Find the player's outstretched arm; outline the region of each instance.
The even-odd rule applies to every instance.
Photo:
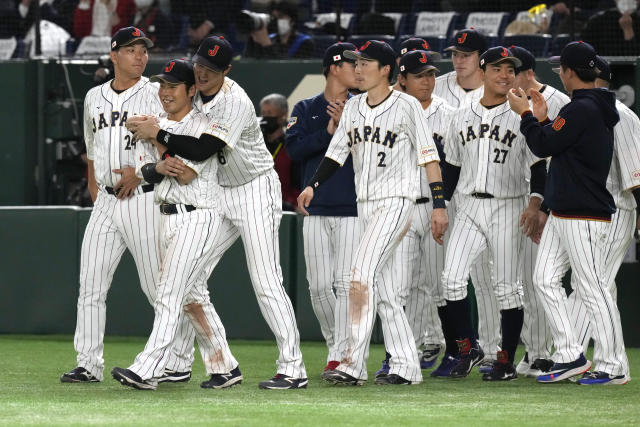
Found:
[[[314,175],[307,184],[304,190],[297,199],[299,210],[306,215],[310,215],[306,209],[309,205],[314,195],[314,189],[319,187],[323,183],[332,176],[341,165],[333,159],[326,157],[325,156],[320,163]]]
[[[444,196],[444,186],[442,181],[442,177],[440,169],[439,162],[434,161],[426,164],[425,166],[427,177],[431,190],[433,201],[433,207],[434,207],[431,218],[431,224],[432,234],[435,241],[442,245],[443,243],[444,236],[448,226],[448,219]]]

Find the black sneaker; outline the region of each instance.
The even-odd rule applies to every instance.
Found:
[[[92,382],[100,382],[97,378],[84,368],[80,367],[77,367],[72,370],[68,372],[61,374],[60,381],[64,383],[78,383],[83,382],[87,383]]]
[[[515,380],[518,376],[516,369],[513,363],[509,362],[495,361],[491,371],[487,373],[483,374],[482,380],[486,381],[506,381]]]
[[[277,374],[269,380],[265,381],[259,383],[259,389],[293,389],[306,388],[308,383],[308,378],[295,378],[282,374]]]
[[[400,376],[396,374],[389,374],[382,377],[377,377],[375,380],[375,384],[380,385],[411,385],[412,383],[411,381],[407,380]]]
[[[544,372],[546,372],[550,371],[554,364],[553,360],[549,359],[545,359],[539,358],[532,363],[531,368],[534,369]]]
[[[172,370],[166,369],[162,377],[158,378],[158,382],[171,382],[175,383],[180,382],[188,382],[191,377],[191,371],[180,372]]]
[[[484,353],[480,346],[476,342],[475,347],[472,347],[469,338],[457,341],[458,346],[460,351],[458,364],[451,370],[451,378],[462,378],[468,376],[468,375],[474,367],[484,359]]]
[[[122,385],[132,387],[139,390],[155,390],[158,386],[147,380],[142,380],[140,376],[128,369],[119,368],[115,366],[111,372],[114,379],[120,382]]]
[[[344,372],[337,370],[331,370],[323,373],[322,378],[326,381],[333,384],[340,385],[349,385],[358,386],[363,385],[365,381],[354,377]],[[382,378],[381,376],[377,378]]]
[[[212,374],[210,379],[208,381],[202,382],[200,386],[203,388],[207,388],[218,389],[228,388],[236,384],[241,384],[243,378],[238,366],[226,374]]]

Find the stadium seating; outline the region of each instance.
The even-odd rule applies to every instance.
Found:
[[[530,35],[519,35],[505,36],[503,40],[503,45],[507,47],[514,45],[523,47],[531,52],[535,57],[545,57],[549,56],[549,51],[551,46],[552,36],[547,34],[534,34]]]

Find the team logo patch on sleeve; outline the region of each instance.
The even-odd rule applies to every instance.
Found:
[[[436,148],[425,148],[421,150],[421,154],[423,157],[427,157],[437,152]]]
[[[227,134],[229,133],[229,129],[222,125],[217,123],[215,123],[210,126],[210,130],[213,131],[220,133]]]
[[[289,119],[287,125],[287,129],[291,128],[291,127],[297,123],[297,117],[294,116]]]
[[[635,180],[636,180],[640,179],[640,170],[636,170],[631,173],[632,178]]]
[[[561,117],[557,117],[554,121],[552,125],[552,128],[556,131],[557,131],[561,130],[564,125],[565,125],[566,121],[565,119]]]

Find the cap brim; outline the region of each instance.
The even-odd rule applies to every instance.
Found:
[[[416,75],[419,74],[420,74],[426,71],[431,71],[433,70],[438,73],[441,71],[438,68],[433,65],[425,65],[416,70],[411,71],[408,73]]]
[[[184,83],[173,76],[166,74],[157,74],[159,75],[154,75],[150,77],[150,81],[153,82],[163,83],[164,82],[174,84]]]
[[[155,45],[154,44],[149,38],[145,37],[137,37],[124,44],[123,44],[118,47],[128,46],[133,44],[139,41],[143,41],[147,49],[151,48]]]
[[[559,56],[553,56],[549,58],[548,59],[548,63],[552,65],[560,65],[561,63],[561,57]]]
[[[370,61],[374,61],[377,59],[372,58],[369,56],[361,52],[351,51],[344,51],[343,54],[344,57],[350,59],[354,60],[354,61],[359,59],[362,60]]]
[[[479,49],[468,48],[456,46],[451,46],[444,49],[446,51],[456,51],[465,53],[469,53],[477,51],[479,52]]]
[[[522,64],[521,60],[515,57],[508,56],[506,57],[502,57],[499,59],[491,63],[485,64],[488,65],[495,65],[500,64],[507,61],[512,62],[515,68],[517,69],[522,66]]]
[[[217,72],[222,72],[227,68],[223,69],[222,69],[218,66],[217,65],[212,63],[205,58],[201,56],[197,55],[194,55],[192,59],[192,63],[200,65]]]

